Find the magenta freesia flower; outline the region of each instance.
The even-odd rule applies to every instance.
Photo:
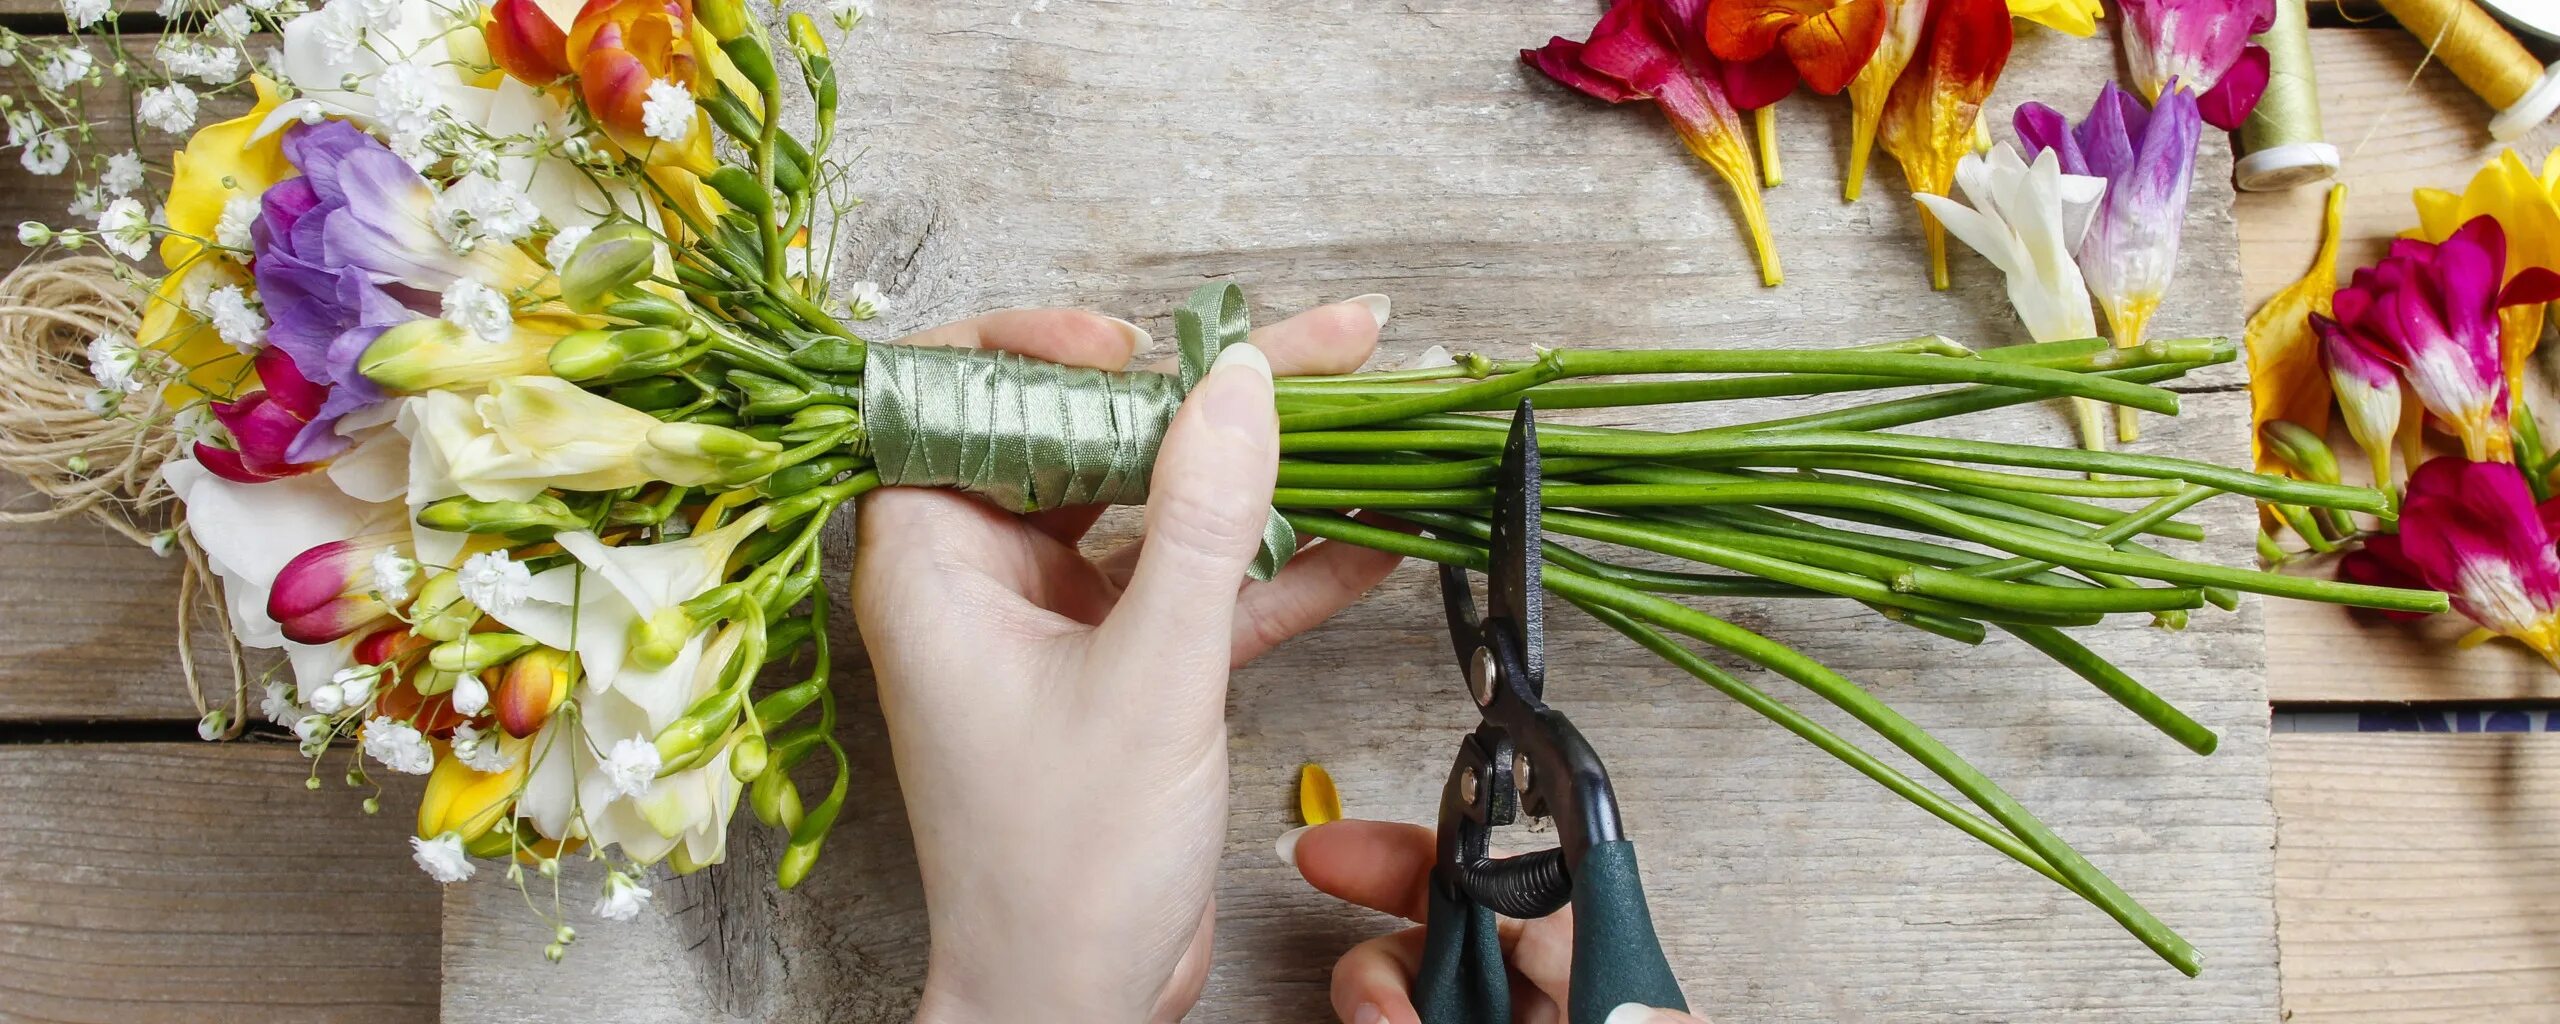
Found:
[[[300,373],[293,358],[281,348],[271,347],[260,351],[252,364],[262,388],[231,402],[211,402],[211,412],[231,436],[233,446],[227,448],[200,441],[193,446],[195,460],[221,478],[241,483],[260,483],[317,469],[317,463],[296,462],[289,454],[295,439],[320,411],[327,392]]]
[[[2110,81],[2102,89],[2089,115],[2074,127],[2059,110],[2035,101],[2019,106],[2013,124],[2031,159],[2049,149],[2058,153],[2063,173],[2105,178],[2107,186],[2076,256],[2081,270],[2118,346],[2140,345],[2175,271],[2201,125],[2193,96],[2182,89],[2168,93],[2154,110]],[[2129,441],[2133,436],[2128,410],[2119,410],[2119,434]]]
[[[2376,479],[2401,479],[2411,467],[2401,465],[2397,477],[2390,472],[2392,443],[2399,426],[2403,405],[2402,384],[2390,353],[2360,334],[2346,330],[2329,317],[2313,311],[2309,316],[2310,325],[2320,340],[2320,357],[2348,428],[2367,457]]]
[[[2312,317],[2328,348],[2353,344],[2355,353],[2381,358],[2397,369],[2419,400],[2462,439],[2466,457],[2474,461],[2505,461],[2511,457],[2508,423],[2510,396],[2503,371],[2499,307],[2560,299],[2560,275],[2533,267],[2505,280],[2505,232],[2494,218],[2484,215],[2467,222],[2441,243],[2396,239],[2383,260],[2357,271],[2333,299],[2334,318]]]
[[[407,530],[344,539],[315,546],[294,557],[280,570],[268,595],[267,614],[280,625],[285,639],[304,644],[326,644],[388,620],[393,610],[377,596],[374,561],[386,549],[397,550],[410,540]]]
[[[2511,464],[2442,457],[2422,465],[2411,478],[2401,512],[2399,537],[2389,565],[2381,555],[2361,563],[2359,572],[2415,570],[2426,585],[2447,592],[2453,607],[2485,628],[2521,641],[2560,666],[2560,556],[2522,474]]]
[[[2145,96],[2154,101],[2182,86],[2198,95],[2202,119],[2222,129],[2235,130],[2254,108],[2266,88],[2269,72],[2268,53],[2248,38],[2271,27],[2275,11],[2273,0],[2123,0],[2125,48],[2133,77]]]

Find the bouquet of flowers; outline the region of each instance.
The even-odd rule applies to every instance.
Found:
[[[826,238],[842,203],[835,74],[819,23],[802,13],[770,26],[731,0],[592,0],[573,11],[524,0],[453,9],[425,0],[336,0],[290,19],[254,110],[196,132],[172,159],[164,217],[29,237],[127,252],[156,236],[163,264],[135,339],[99,337],[87,353],[107,417],[182,424],[162,476],[184,504],[183,542],[200,548],[238,642],[284,655],[257,711],[298,738],[315,763],[343,751],[357,785],[379,770],[428,776],[413,841],[420,866],[448,883],[495,862],[521,887],[575,856],[607,864],[599,915],[636,915],[654,866],[689,872],[721,860],[737,805],[789,838],[778,881],[793,886],[812,869],[853,783],[837,740],[820,536],[872,487],[960,486],[1012,510],[1145,501],[1155,445],[1192,382],[1249,328],[1241,291],[1211,284],[1176,311],[1180,372],[1102,372],[986,352],[877,343],[857,333],[877,293],[830,287]],[[1851,599],[1890,622],[1970,644],[2007,631],[2200,754],[2215,737],[2066,632],[2123,613],[2175,626],[2203,604],[2232,607],[2241,591],[2416,611],[2444,608],[2441,593],[2275,575],[2172,557],[2141,539],[2200,537],[2178,514],[2215,494],[2382,514],[2379,492],[2167,458],[1888,432],[1950,416],[2067,396],[2173,414],[2178,396],[2155,385],[2234,356],[2220,339],[2061,339],[1982,352],[1926,336],[1841,351],[1572,349],[1278,382],[1284,459],[1259,574],[1277,570],[1306,534],[1463,566],[1483,564],[1489,491],[1509,409],[1524,397],[1549,410],[1849,394],[1830,411],[1682,432],[1545,425],[1548,587],[1650,650],[2106,912],[2180,970],[2198,969],[2196,952],[1961,756],[1844,676],[1676,596]],[[1838,707],[1956,791],[1951,799],[1686,646],[1687,639],[1768,669]],[[824,755],[833,780],[804,792],[793,769]]]

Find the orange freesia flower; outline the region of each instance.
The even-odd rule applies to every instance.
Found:
[[[2504,230],[2508,245],[2503,284],[2536,267],[2560,272],[2560,201],[2511,148],[2482,167],[2460,193],[2421,188],[2412,193],[2420,225],[2402,236],[2429,242],[2444,242],[2472,218],[2484,215],[2494,218]],[[2511,394],[2522,394],[2522,373],[2542,334],[2546,307],[2538,302],[2501,308],[2502,365]]]
[[[1608,103],[1651,100],[1659,106],[1686,147],[1728,183],[1738,199],[1742,218],[1756,250],[1763,283],[1776,286],[1782,278],[1761,201],[1755,159],[1743,140],[1740,119],[1723,83],[1723,65],[1704,43],[1705,0],[1618,0],[1599,20],[1586,43],[1555,36],[1544,48],[1521,51],[1522,60],[1559,82]]]
[[[1929,0],[1916,63],[1892,88],[1880,126],[1882,147],[1900,163],[1913,192],[1944,196],[1952,186],[1958,161],[1971,150],[1976,122],[2011,49],[2012,30],[2005,0]],[[1925,208],[1920,211],[1930,257],[1933,288],[1947,288],[1944,227]]]
[[[561,25],[577,16],[578,0],[498,0],[486,10],[482,22],[484,40],[494,62],[511,77],[539,89],[554,84],[574,71],[568,57],[568,38]]]
[[[1865,173],[1883,114],[1894,86],[1905,71],[1919,43],[1930,5],[1929,0],[1883,0],[1883,29],[1877,46],[1852,80],[1847,90],[1852,106],[1852,134],[1844,182],[1844,198],[1852,203],[1860,197]]]
[[[589,0],[577,15],[566,38],[566,59],[576,70],[579,90],[591,116],[617,146],[652,163],[690,166],[706,174],[712,167],[706,115],[696,112],[696,125],[681,145],[668,145],[650,137],[644,129],[644,106],[650,85],[662,81],[694,92],[702,85],[700,51],[711,48],[698,32],[689,0]]]
[[[1784,55],[1771,70],[1784,77],[1786,92],[1798,78],[1819,94],[1835,94],[1847,87],[1868,62],[1885,36],[1888,11],[1885,0],[1720,0],[1708,6],[1704,27],[1709,48],[1718,58],[1755,68],[1773,52]]]

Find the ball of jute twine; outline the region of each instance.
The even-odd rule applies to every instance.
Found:
[[[156,385],[125,397],[115,415],[103,418],[90,409],[88,397],[99,386],[88,370],[87,346],[103,333],[135,337],[147,295],[116,272],[119,264],[105,257],[75,256],[21,265],[0,279],[0,470],[22,477],[35,494],[0,505],[0,524],[34,523],[84,516],[141,545],[167,548],[183,558],[176,611],[177,644],[186,685],[200,716],[215,710],[200,684],[191,643],[199,609],[208,610],[227,649],[233,680],[221,737],[237,736],[245,720],[248,675],[203,552],[180,526],[184,515],[159,470],[184,447]]]

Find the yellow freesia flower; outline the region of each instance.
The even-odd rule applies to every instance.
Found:
[[[253,109],[239,117],[203,127],[172,158],[173,175],[164,215],[171,232],[161,241],[160,256],[168,271],[154,289],[140,327],[141,344],[166,353],[186,371],[164,387],[163,400],[174,409],[200,400],[235,398],[238,383],[247,377],[247,359],[221,340],[202,319],[186,310],[187,278],[194,273],[218,274],[223,283],[248,283],[245,267],[224,260],[205,260],[205,240],[215,235],[224,208],[235,195],[256,196],[294,172],[281,151],[281,132],[253,139],[256,125],[282,101],[272,82],[261,76],[251,77],[258,99]]]
[[[524,772],[519,763],[502,772],[484,773],[473,769],[458,756],[440,756],[430,776],[418,808],[417,835],[430,838],[451,831],[467,842],[490,830],[511,806]],[[480,740],[489,743],[504,742],[494,734]],[[512,751],[521,762],[522,750]]]
[[[2404,237],[2442,243],[2471,218],[2487,214],[2499,222],[2508,243],[2504,280],[2511,280],[2529,266],[2560,271],[2560,204],[2550,186],[2551,162],[2547,159],[2543,174],[2537,176],[2511,148],[2481,168],[2459,194],[2433,189],[2416,189],[2412,195],[2420,226],[2404,233]],[[2503,366],[2511,393],[2520,393],[2523,370],[2542,334],[2545,306],[2529,303],[2506,307],[2500,311]]]
[[[2338,289],[2336,268],[2346,187],[2340,183],[2329,190],[2319,247],[2307,273],[2265,302],[2247,321],[2244,334],[2249,369],[2252,422],[2250,438],[2254,464],[2260,472],[2283,473],[2284,466],[2265,452],[2261,431],[2270,422],[2282,420],[2300,424],[2315,434],[2326,435],[2333,395],[2321,356],[2319,338],[2308,323],[2310,314],[2331,315],[2333,298]]]
[[[2098,0],[2008,0],[2008,9],[2012,17],[2030,21],[2076,37],[2086,38],[2095,35],[2097,20],[2103,17],[2103,9]]]

